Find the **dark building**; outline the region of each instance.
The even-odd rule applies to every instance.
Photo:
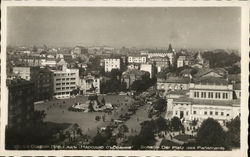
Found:
[[[15,78],[11,80],[7,80],[8,94],[8,127],[10,128],[14,126],[23,126],[27,125],[30,120],[32,120],[32,117],[34,113],[34,90],[35,92],[34,83],[30,81],[29,81],[19,78]]]
[[[13,69],[13,73],[18,76],[26,80],[29,80],[33,82],[34,83],[35,91],[35,101],[39,101],[47,99],[51,99],[53,96],[53,72],[46,68],[34,67],[14,67]]]
[[[49,99],[52,99],[53,95],[53,72],[46,68],[42,68],[38,70],[38,72],[31,76],[31,81],[33,81],[35,86],[35,100],[38,101]]]

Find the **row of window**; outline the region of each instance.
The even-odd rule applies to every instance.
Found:
[[[56,88],[56,90],[60,90],[71,89],[75,89],[75,86],[71,86],[73,87],[63,87],[59,88],[61,87]]]
[[[77,73],[66,73],[68,74],[64,73],[66,74],[54,74],[54,76],[73,76]]]
[[[59,95],[70,94],[70,92],[57,92],[59,93],[55,93],[55,95]]]
[[[194,92],[194,97],[197,98],[215,98],[220,99],[220,98],[224,99],[228,99],[228,93],[213,92]]]
[[[61,81],[70,80],[76,80],[76,78],[57,78],[56,81],[60,81],[63,80]]]
[[[64,83],[56,83],[56,85],[73,85],[77,83],[74,82],[68,82]]]
[[[208,115],[209,112],[209,115],[214,115],[218,116],[220,114],[220,116],[224,116],[224,112],[220,112],[220,113],[218,111],[212,112],[214,111],[207,112],[209,111],[204,111],[204,115]],[[197,111],[193,111],[193,114],[196,115],[197,113]],[[227,113],[226,116],[230,116],[231,115]]]

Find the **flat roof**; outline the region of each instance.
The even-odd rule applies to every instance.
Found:
[[[205,105],[220,106],[240,106],[240,99],[228,100],[210,100],[196,99],[192,99],[188,97],[180,97],[182,98],[178,98],[174,99],[174,102],[185,102],[190,103],[194,105]]]

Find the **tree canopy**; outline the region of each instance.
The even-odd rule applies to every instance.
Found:
[[[202,146],[226,146],[226,141],[225,143],[226,137],[226,133],[223,129],[221,125],[220,125],[218,121],[217,121],[212,118],[208,118],[202,122],[201,126],[198,130],[197,137],[197,143]]]

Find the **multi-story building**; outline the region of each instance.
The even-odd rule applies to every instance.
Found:
[[[40,66],[41,65],[41,61],[40,57],[32,56],[25,56],[27,57],[23,57],[18,60],[22,61],[20,62],[27,63],[28,66]]]
[[[202,79],[198,81],[189,84],[189,92],[176,98],[168,97],[168,102],[169,107],[168,114],[166,114],[167,117],[171,117],[176,116],[185,121],[185,122],[189,122],[195,119],[199,121],[200,123],[204,120],[210,117],[218,120],[221,124],[225,124],[225,122],[240,115],[240,99],[233,99],[233,84],[228,84],[227,80],[219,78],[211,77],[207,77],[206,79]]]
[[[51,99],[53,95],[53,74],[50,70],[46,68],[32,67],[13,67],[13,73],[23,79],[32,81],[34,84],[35,89],[34,96],[35,94],[34,100],[37,101],[48,99]]]
[[[186,56],[179,56],[177,60],[177,68],[182,67],[189,65],[189,61],[187,60]]]
[[[36,75],[32,75],[31,80],[34,82],[35,86],[35,101],[48,100],[52,99],[53,95],[53,72],[50,70],[46,68],[40,68],[37,74]]]
[[[120,58],[107,58],[109,59],[104,59],[105,68],[104,66],[105,73],[106,72],[111,72],[112,69],[119,69],[120,70],[121,63]]]
[[[135,69],[128,69],[127,71],[123,72],[122,77],[122,82],[125,82],[126,84],[126,88],[128,88],[132,85],[134,81],[139,80],[140,80],[144,77],[148,77],[149,79],[150,75],[149,72],[139,70]]]
[[[80,78],[80,85],[79,83],[80,89],[80,94],[96,94],[94,93],[99,94],[100,92],[100,78],[94,76],[90,74],[87,74],[89,75],[82,77],[84,78]]]
[[[150,63],[154,64],[156,66],[157,70],[157,72],[159,72],[163,70],[164,68],[168,68],[170,63],[168,57],[151,57],[150,59]]]
[[[131,55],[129,56],[128,57],[128,63],[146,63],[147,61],[147,56],[145,55]]]
[[[34,105],[34,91],[35,93],[34,83],[31,82],[20,78],[13,78],[15,79],[11,79],[7,80],[8,98],[8,127],[16,127],[14,128],[22,127],[29,124],[28,121],[32,120],[33,119]]]
[[[31,77],[33,73],[37,73],[36,72],[38,68],[39,67],[13,67],[13,73],[18,76],[22,78],[23,79],[27,80],[31,80]]]
[[[164,51],[158,51],[160,52],[156,51],[154,52],[150,52],[146,55],[148,55],[148,58],[157,57],[168,57],[170,65],[173,65],[174,62],[175,52],[172,48],[171,44],[170,43],[168,50],[163,52]]]
[[[79,86],[79,69],[68,69],[65,65],[64,67],[63,65],[62,70],[54,70],[53,72],[54,78],[53,82],[55,83],[53,85],[54,89],[54,97],[57,98],[66,98],[70,97],[70,93]]]

